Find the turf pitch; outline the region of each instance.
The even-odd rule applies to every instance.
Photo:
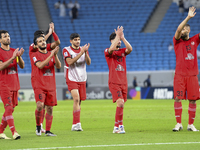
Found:
[[[87,100],[82,102],[81,111],[81,121],[84,132],[77,132],[71,131],[72,119],[72,110],[73,100],[68,101],[58,101],[58,106],[54,106],[54,117],[51,131],[57,135],[57,137],[47,137],[43,134],[39,137],[35,135],[35,118],[34,114],[36,106],[35,102],[19,102],[19,106],[16,107],[13,115],[15,123],[16,129],[21,136],[21,140],[6,140],[0,139],[0,149],[4,150],[11,149],[29,150],[52,149],[79,149],[88,150],[93,149],[97,150],[104,149],[112,150],[123,149],[155,150],[159,149],[166,150],[175,150],[180,149],[184,150],[193,149],[199,149],[200,145],[200,132],[193,132],[187,131],[188,115],[188,101],[182,101],[183,109],[182,119],[183,131],[177,132],[171,132],[175,125],[174,108],[173,110],[174,100],[128,100],[125,105],[124,112],[124,117],[123,121],[125,126],[126,134],[113,134],[112,132],[114,125],[114,119],[116,108],[116,104],[112,104],[112,100]],[[200,107],[197,101],[197,107],[196,118],[194,124],[197,129],[200,129]],[[11,133],[8,127],[7,127],[4,133],[9,137],[11,137]],[[0,105],[0,115],[2,115],[4,111],[2,102]]]

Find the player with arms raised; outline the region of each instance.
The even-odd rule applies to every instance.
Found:
[[[194,122],[196,111],[196,100],[200,99],[199,94],[199,87],[197,75],[198,75],[197,52],[197,48],[200,42],[200,34],[196,34],[196,35],[190,38],[189,35],[190,31],[190,27],[187,23],[188,21],[196,15],[195,8],[190,6],[189,11],[187,17],[181,22],[177,29],[173,38],[174,48],[176,56],[176,67],[174,79],[174,100],[175,98],[174,106],[176,121],[177,123],[173,129],[173,131],[178,131],[183,129],[182,122],[181,124],[182,109],[182,105],[181,101],[182,99],[186,99],[186,90],[187,92],[187,98],[189,101],[189,105],[188,110],[189,118],[187,130],[190,131],[198,131],[193,124]]]
[[[45,42],[48,39],[51,34],[52,34],[53,38],[54,38],[54,42],[52,43],[48,43],[46,49],[48,50],[46,51],[51,51],[52,50],[61,43],[60,42],[60,41],[57,35],[54,30],[54,24],[52,21],[49,25],[49,31],[47,35],[44,35],[44,31],[43,30],[39,30],[35,31],[34,36],[35,37],[41,35],[45,37]],[[38,49],[36,45],[33,44],[35,43],[32,43],[29,48],[29,56],[30,58],[33,53],[38,51]],[[36,74],[35,70],[33,70],[33,66],[35,65],[31,64],[32,67],[31,78],[32,87],[34,88],[35,87],[34,80],[35,80],[34,78]],[[42,124],[44,119],[45,109],[46,108],[43,108],[42,113],[41,125],[41,129],[42,133],[45,133],[45,129],[44,131],[43,126]],[[31,61],[31,58],[30,59]],[[31,62],[32,64],[32,61]]]
[[[132,47],[129,42],[128,42],[124,36],[123,30],[124,30],[122,26],[117,28],[117,30],[110,35],[111,47],[104,50],[106,60],[109,68],[109,80],[108,82],[110,91],[111,91],[113,99],[113,103],[117,102],[116,103],[117,105],[115,117],[115,123],[113,131],[113,133],[120,133],[124,134],[125,130],[123,124],[123,112],[124,104],[127,100],[127,88],[128,88],[127,84],[126,65],[126,56],[131,53],[132,49]],[[120,48],[121,46],[121,40],[125,44],[126,48]]]

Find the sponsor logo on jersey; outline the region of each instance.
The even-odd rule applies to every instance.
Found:
[[[17,74],[17,72],[15,68],[16,67],[12,67],[8,72],[8,74]]]
[[[188,53],[186,58],[184,59],[186,60],[190,60],[194,59],[194,56],[190,53]]]
[[[47,69],[43,75],[44,76],[53,76],[53,72],[52,74],[50,69]]]
[[[116,67],[116,71],[124,71],[124,69],[122,65],[118,64],[117,69]]]

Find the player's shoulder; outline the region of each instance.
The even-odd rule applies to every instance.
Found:
[[[13,48],[10,48],[11,51],[15,51],[17,49]]]
[[[67,51],[71,49],[70,46],[66,46],[68,47],[64,47],[63,50],[63,51]]]

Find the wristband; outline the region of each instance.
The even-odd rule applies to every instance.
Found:
[[[52,34],[55,41],[57,41],[59,39],[56,33],[54,31]]]

